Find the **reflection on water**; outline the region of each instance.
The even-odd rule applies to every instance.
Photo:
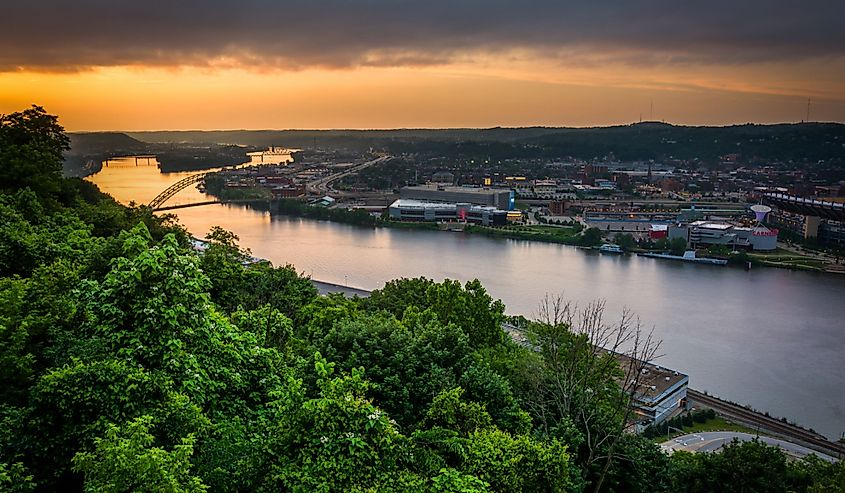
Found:
[[[181,179],[200,172],[217,171],[224,168],[215,168],[198,171],[192,171],[168,173],[159,173],[158,162],[154,156],[146,157],[122,157],[114,158],[104,161],[102,171],[87,178],[122,203],[127,204],[133,201],[138,204],[146,204],[172,184]],[[200,192],[195,186],[191,186],[167,201],[166,205],[177,205],[194,203],[209,200],[208,196]],[[240,166],[264,164],[261,153],[251,153],[249,161]],[[274,154],[274,161],[291,161],[290,154],[285,154],[283,159]]]
[[[631,307],[663,342],[661,364],[690,374],[691,386],[796,421],[834,438],[845,430],[845,368],[841,361],[845,350],[845,277],[760,268],[747,272],[739,269],[694,265],[627,256],[602,256],[559,245],[493,239],[458,233],[361,228],[333,223],[275,217],[232,204],[174,210],[192,233],[201,237],[215,224],[235,232],[254,254],[280,264],[290,263],[317,279],[371,289],[397,277],[425,276],[435,278],[480,279],[493,296],[503,299],[510,313],[534,314],[538,300],[547,293],[563,293],[565,297],[582,303],[604,297],[611,312],[617,313],[625,306]],[[122,201],[147,201],[185,174],[160,175],[154,167],[107,168],[91,180]],[[204,196],[192,187],[173,198],[173,203],[188,203]]]

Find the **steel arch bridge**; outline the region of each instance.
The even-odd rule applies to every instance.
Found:
[[[181,191],[196,183],[202,182],[211,172],[204,172],[191,175],[182,179],[171,185],[154,198],[147,206],[156,211],[165,202]]]

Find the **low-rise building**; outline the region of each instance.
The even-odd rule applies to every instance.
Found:
[[[771,251],[777,248],[778,230],[769,228],[761,224],[750,227],[727,222],[707,221],[695,221],[688,223],[677,223],[670,226],[668,232],[669,239],[682,238],[686,240],[688,245],[694,248],[705,247],[712,245],[722,245],[732,248],[748,249],[758,251]]]
[[[641,418],[644,426],[657,424],[668,418],[677,410],[687,408],[687,393],[689,377],[682,373],[649,363],[643,366],[638,381],[638,385],[633,394],[635,411]]]
[[[492,207],[503,210],[512,210],[516,207],[514,193],[510,190],[479,187],[463,187],[436,185],[425,185],[421,186],[408,186],[400,189],[400,199],[413,200],[428,202],[465,203]]]
[[[508,211],[499,209],[495,207],[464,203],[426,202],[410,199],[398,199],[388,207],[390,219],[404,221],[425,221],[429,222],[452,221],[462,221],[489,226],[501,226],[508,223]]]

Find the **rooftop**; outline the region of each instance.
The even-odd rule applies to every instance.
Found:
[[[724,230],[733,229],[734,225],[727,223],[722,223],[707,221],[697,221],[690,223],[690,227],[695,227],[707,229]]]
[[[493,211],[500,210],[492,206],[485,206],[466,203],[433,202],[429,202],[411,199],[398,199],[392,203],[390,207],[398,207],[406,209],[429,209],[452,210],[456,209],[457,206],[463,206],[475,211],[480,211],[484,210]]]
[[[505,189],[496,189],[484,187],[445,186],[433,184],[429,185],[423,185],[402,187],[405,189],[413,191],[434,191],[455,192],[464,193],[489,194],[509,193],[509,190]]]
[[[627,372],[629,367],[638,368],[642,367],[638,380],[638,387],[635,393],[635,397],[645,404],[653,402],[659,401],[668,390],[669,390],[689,377],[687,375],[677,371],[669,369],[653,363],[646,363],[643,367],[639,364],[630,364],[631,357],[616,353],[616,358],[620,365],[623,371]],[[630,379],[630,375],[625,376]]]

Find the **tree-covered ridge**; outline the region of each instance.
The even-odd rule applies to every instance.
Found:
[[[745,491],[834,491],[842,484],[843,466],[814,461],[790,462],[779,451],[757,443],[732,446],[724,455],[665,455],[650,440],[625,432],[625,393],[618,383],[622,371],[612,360],[595,353],[587,333],[574,329],[571,318],[552,316],[526,325],[538,352],[513,343],[502,330],[505,308],[478,283],[408,279],[393,281],[367,299],[318,296],[312,284],[292,267],[250,264],[235,235],[215,227],[206,237],[212,245],[202,254],[192,250],[187,233],[170,219],[153,216],[146,208],[124,208],[86,182],[62,179],[54,170],[0,185],[0,491],[453,491],[457,492],[554,491],[710,491],[746,485]],[[63,141],[40,136],[8,140],[6,133],[62,134],[57,121],[36,107],[31,123],[20,124],[22,116],[1,119],[0,142],[20,148],[0,150],[2,172],[9,176],[28,172],[20,157],[44,145],[34,156],[49,156]]]

